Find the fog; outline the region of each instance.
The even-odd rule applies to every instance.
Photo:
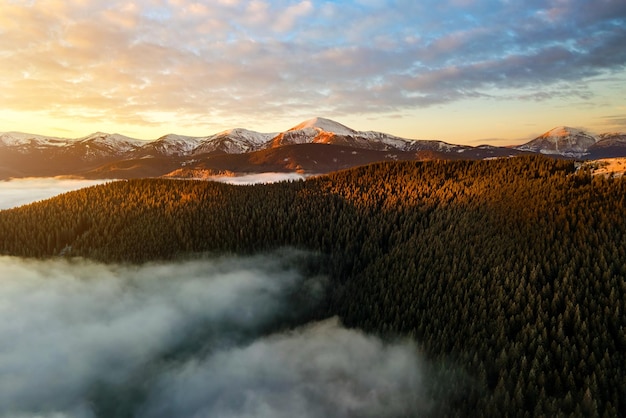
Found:
[[[87,180],[52,178],[26,178],[24,179],[15,179],[4,181],[0,181],[0,210],[7,209],[31,203],[41,200],[50,198],[66,192],[112,181],[110,180]],[[206,179],[236,185],[246,185],[264,183],[273,183],[282,181],[306,179],[306,176],[298,173],[259,173],[232,177],[228,176],[217,176]]]
[[[266,172],[268,173],[260,173],[235,176],[213,176],[208,178],[209,180],[221,182],[236,185],[245,185],[265,183],[274,183],[284,181],[305,179],[307,176],[297,173]]]
[[[15,179],[4,181],[0,181],[0,210],[19,206],[52,197],[62,193],[98,184],[104,183],[111,180],[86,180],[51,178],[26,178],[24,179]]]
[[[35,261],[0,256],[0,387],[0,417],[79,417],[114,416],[165,417],[207,416],[224,417],[396,417],[429,409],[417,347],[411,342],[387,343],[376,337],[346,328],[335,318],[298,327],[285,327],[317,304],[324,293],[325,277],[306,275],[301,267],[312,256],[288,250],[249,257],[229,257],[140,266],[107,265],[78,260]]]

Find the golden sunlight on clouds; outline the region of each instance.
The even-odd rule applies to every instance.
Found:
[[[120,27],[126,29],[132,29],[138,26],[139,19],[139,15],[140,9],[133,3],[128,3],[120,9],[112,10],[106,10],[103,12],[103,16],[107,22],[115,26]]]
[[[300,18],[306,16],[313,11],[313,6],[311,2],[307,0],[298,3],[287,7],[283,13],[279,15],[273,28],[278,31],[286,31],[291,30],[298,20]]]
[[[581,0],[562,6],[558,14],[537,7],[522,14],[522,5],[506,3],[490,9],[478,2],[453,0],[412,2],[346,0],[320,3],[307,0],[218,0],[210,2],[183,0],[96,1],[92,0],[0,0],[0,86],[0,132],[18,130],[42,134],[67,132],[79,137],[101,129],[153,139],[167,133],[206,135],[237,126],[268,132],[286,129],[301,120],[318,115],[353,123],[355,129],[375,129],[411,138],[434,138],[457,142],[496,137],[518,138],[528,134],[528,120],[533,118],[547,125],[536,129],[544,131],[556,125],[577,123],[602,131],[602,121],[610,119],[615,129],[626,129],[626,114],[619,108],[626,91],[617,81],[625,77],[624,27],[607,26],[605,15],[619,22],[626,8],[610,2],[611,9],[599,14]],[[447,134],[452,115],[462,106],[472,110],[467,125]],[[494,108],[516,110],[501,116],[509,127],[486,135]],[[549,34],[541,26],[546,12],[556,19]],[[585,44],[571,28],[575,24],[595,42]],[[508,37],[502,37],[502,22],[507,22]]]

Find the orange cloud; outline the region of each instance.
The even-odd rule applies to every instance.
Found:
[[[195,129],[200,121],[220,118],[245,122],[258,117],[289,120],[317,115],[394,114],[481,97],[535,101],[571,97],[586,101],[587,108],[620,102],[621,87],[606,89],[597,101],[585,86],[592,77],[623,72],[626,56],[623,46],[625,25],[606,22],[626,22],[624,2],[612,2],[598,11],[582,0],[564,2],[558,13],[534,3],[500,2],[487,8],[484,2],[461,0],[398,2],[364,0],[336,3],[305,0],[218,0],[210,2],[197,0],[42,0],[30,1],[0,0],[0,83],[1,87],[0,106],[6,116],[0,118],[10,123],[15,112],[31,112],[59,119],[59,125],[102,119],[141,124],[173,122],[172,131],[182,126]],[[549,15],[552,20],[549,26],[542,17]]]

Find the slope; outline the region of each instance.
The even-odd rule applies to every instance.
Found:
[[[588,149],[597,142],[597,138],[581,130],[565,126],[561,126],[550,130],[529,142],[516,148],[522,150],[569,157],[581,157],[587,154]]]

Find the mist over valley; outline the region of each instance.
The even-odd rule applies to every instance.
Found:
[[[255,418],[626,417],[626,0],[475,1],[471,0],[217,0],[118,1],[0,0],[0,349],[0,418]]]
[[[19,178],[0,181],[0,210],[7,209],[54,197],[60,194],[79,189],[112,181],[116,179],[106,180],[66,179],[62,178]],[[203,180],[214,181],[230,184],[239,185],[247,185],[263,183],[273,183],[283,181],[288,181],[303,180],[305,176],[295,173],[269,173],[248,174],[237,176],[209,176]]]
[[[623,415],[626,396],[626,325],[622,312],[626,308],[625,179],[605,171],[609,166],[536,156],[474,161],[390,161],[284,182],[234,185],[212,181],[159,178],[105,182],[18,207],[0,210],[0,305],[7,318],[0,336],[6,350],[0,359],[2,394],[0,412],[6,416],[52,415],[85,416],[389,416],[502,415]],[[49,384],[59,375],[66,376],[58,385]]]
[[[64,416],[71,417],[116,416],[158,417],[185,416],[229,416],[290,417],[404,416],[408,411],[427,410],[421,362],[416,346],[409,342],[385,343],[376,337],[344,328],[336,318],[286,329],[284,323],[298,320],[321,301],[326,281],[324,277],[307,275],[297,266],[312,255],[285,250],[251,257],[224,257],[169,263],[152,263],[141,266],[107,265],[81,260],[30,260],[0,256],[0,302],[3,318],[0,333],[3,349],[0,358],[0,416]]]

